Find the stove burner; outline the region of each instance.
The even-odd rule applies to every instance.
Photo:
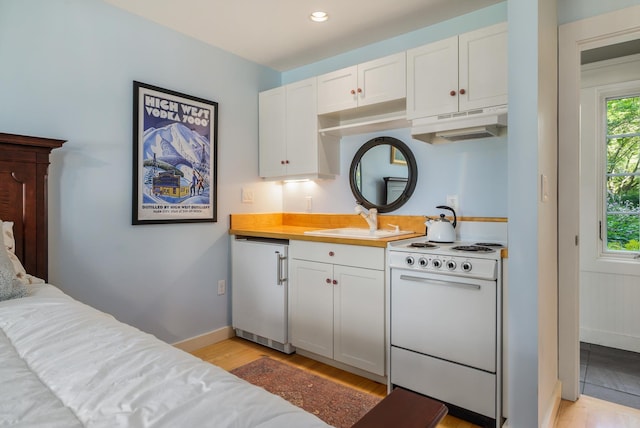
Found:
[[[492,247],[503,247],[503,245],[499,243],[486,243],[481,242],[473,244],[479,246]]]
[[[438,246],[437,245],[425,242],[414,242],[409,245],[409,247],[422,248],[438,248]]]
[[[468,252],[484,252],[482,253],[494,252],[495,250],[486,246],[479,245],[475,244],[477,245],[471,245],[455,246],[450,249],[454,250]]]

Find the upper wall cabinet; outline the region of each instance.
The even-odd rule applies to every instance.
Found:
[[[406,98],[406,67],[405,52],[396,54],[322,75],[317,78],[318,84],[318,114],[320,115]]]
[[[407,119],[413,119],[470,110],[499,105],[507,104],[507,23],[502,23],[422,46],[407,51]]]
[[[331,177],[339,172],[339,149],[336,139],[331,137],[320,137],[318,133],[316,90],[317,92],[316,78],[312,78],[259,93],[259,175],[265,178],[308,178]]]

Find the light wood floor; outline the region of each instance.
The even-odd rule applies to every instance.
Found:
[[[276,351],[239,338],[232,338],[192,352],[196,356],[230,371],[266,355],[315,374],[349,386],[361,391],[385,397],[387,386],[344,371],[296,354],[288,355]],[[583,395],[577,402],[562,401],[557,416],[555,428],[640,428],[640,410],[629,408]],[[440,428],[474,428],[478,426],[448,415],[438,426]]]

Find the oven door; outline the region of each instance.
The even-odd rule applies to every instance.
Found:
[[[497,304],[496,281],[491,281],[434,274],[401,269],[391,269],[391,345],[493,373],[496,373],[496,354]]]

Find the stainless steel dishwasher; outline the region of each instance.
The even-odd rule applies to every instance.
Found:
[[[287,278],[288,266],[288,240],[236,236],[231,240],[232,252],[232,281],[231,288],[232,310],[232,324],[237,336],[241,337],[286,353],[292,353],[296,349],[289,343],[288,326],[288,282]]]

